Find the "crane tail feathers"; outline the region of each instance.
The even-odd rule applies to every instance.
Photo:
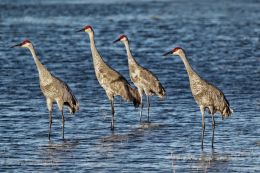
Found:
[[[137,91],[138,90],[131,87],[128,88],[130,88],[130,92],[132,96],[132,99],[133,103],[136,108],[140,106],[139,105],[141,104],[141,98],[139,92]]]
[[[234,110],[229,107],[229,108],[232,114],[233,112],[234,114]]]
[[[64,105],[68,106],[70,113],[71,114],[75,114],[75,112],[79,111],[79,103],[74,95],[73,96],[72,93],[70,98],[66,103],[65,101]]]
[[[222,113],[222,119],[225,119],[229,117],[229,115],[230,117],[233,112],[234,112],[233,109],[232,109],[227,105],[224,109]]]
[[[161,98],[159,99],[164,100],[166,96],[166,92],[162,85],[160,85],[160,90],[158,94],[157,95]]]

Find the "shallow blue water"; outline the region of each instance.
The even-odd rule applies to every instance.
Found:
[[[0,64],[1,70],[0,93],[0,172],[27,172],[31,171],[46,172],[175,172],[260,172],[260,117],[260,89],[260,51],[259,47],[260,29],[260,19],[259,2],[252,0],[245,2],[241,0],[233,1],[144,1],[108,1],[101,0],[94,2],[77,0],[72,2],[68,0],[64,1],[12,1],[2,0],[0,4]],[[139,124],[139,112],[129,103],[124,103],[120,98],[116,98],[116,129],[113,134],[110,130],[110,105],[103,90],[99,85],[94,74],[87,34],[74,32],[87,24],[92,25],[95,31],[97,47],[107,63],[117,70],[129,80],[126,54],[123,45],[111,43],[122,33],[128,34],[132,50],[138,62],[153,71],[167,90],[167,99],[161,102],[157,97],[152,97],[151,122],[150,126]],[[223,122],[220,116],[216,116],[215,145],[211,150],[211,118],[208,114],[205,119],[206,127],[203,151],[200,146],[201,120],[200,112],[190,92],[187,74],[179,57],[162,58],[162,54],[176,46],[180,46],[184,48],[192,66],[204,78],[219,87],[225,94],[235,112],[232,116]],[[38,75],[32,58],[28,50],[20,49],[10,49],[9,46],[19,43],[26,38],[30,39],[34,44],[41,61],[55,75],[67,82],[80,102],[80,112],[71,117],[66,109],[65,141],[61,140],[61,115],[55,106],[52,141],[48,142],[48,113],[45,100],[39,88]]]

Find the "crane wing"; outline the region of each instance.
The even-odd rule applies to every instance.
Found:
[[[70,112],[73,113],[75,113],[78,109],[79,111],[79,103],[73,93],[69,86],[67,84],[57,77],[56,77],[52,74],[53,79],[52,83],[49,84],[45,86],[41,86],[41,89],[46,91],[43,93],[50,98],[53,98],[51,99],[55,100],[55,98],[62,98],[63,103],[70,108]]]
[[[142,87],[147,89],[146,90],[150,92],[155,93],[161,97],[163,97],[165,94],[165,90],[162,85],[158,79],[152,72],[145,68],[141,67],[138,75],[138,80],[140,80],[140,84],[144,86]]]

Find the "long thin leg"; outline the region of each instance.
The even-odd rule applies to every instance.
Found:
[[[64,131],[65,121],[63,109],[61,110],[62,112],[62,137],[64,140]]]
[[[215,126],[214,114],[212,114],[212,127],[214,130]]]
[[[212,112],[212,147],[213,149],[214,142],[214,138],[215,124],[214,115]]]
[[[49,110],[49,130],[48,137],[50,141],[51,132],[52,122],[52,112],[53,114],[52,110],[53,106],[53,101],[51,99],[47,98],[46,97],[48,112]]]
[[[205,129],[204,118],[204,113],[205,109],[204,106],[200,106],[200,110],[202,115],[202,130],[201,143],[201,147],[203,150],[203,146],[204,134]]]
[[[111,130],[114,130],[114,113],[115,115],[114,106],[114,98],[112,98],[111,102],[110,100],[111,106],[112,115],[111,122]]]
[[[141,101],[140,114],[140,124],[141,122],[142,116],[143,104]]]
[[[138,92],[140,96],[141,101],[140,112],[140,124],[141,122],[142,117],[143,105],[143,101],[142,94],[143,96],[142,91],[139,87],[138,89]]]
[[[141,122],[142,116],[143,106],[142,95],[140,93],[141,101],[140,114],[140,124]]]
[[[211,106],[209,107],[212,117],[212,147],[213,149],[214,141],[214,137],[215,125],[214,114],[214,110],[213,106]]]
[[[52,109],[49,113],[49,130],[48,137],[50,141],[51,130],[52,124]]]
[[[211,129],[213,130],[212,135],[212,149],[214,146],[214,134],[215,128]]]
[[[147,97],[148,109],[147,108],[148,112],[148,121],[149,123],[149,118],[150,106],[150,99],[148,95]]]

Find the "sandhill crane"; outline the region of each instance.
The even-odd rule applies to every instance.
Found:
[[[208,108],[208,112],[211,113],[212,117],[212,126],[213,130],[212,137],[212,147],[213,149],[214,138],[214,134],[215,124],[214,115],[217,111],[221,114],[223,119],[229,117],[233,111],[230,107],[229,103],[222,92],[217,88],[213,85],[204,80],[194,71],[189,63],[188,59],[186,58],[185,53],[183,49],[179,47],[177,47],[172,50],[164,54],[164,56],[165,56],[169,54],[177,55],[180,57],[184,64],[189,77],[191,91],[194,98],[197,104],[199,105],[202,116],[202,143],[201,145],[203,149],[203,143],[205,127],[204,122],[204,113],[206,108]]]
[[[147,97],[147,101],[148,105],[147,111],[148,109],[148,123],[149,121],[149,117],[150,101],[149,96],[151,96],[155,94],[159,96],[162,100],[166,94],[165,90],[155,75],[147,69],[138,64],[132,55],[128,39],[125,35],[121,35],[118,39],[113,42],[115,43],[119,41],[123,42],[125,46],[128,58],[129,73],[131,80],[138,89],[141,99],[140,118],[140,123],[141,121],[143,105],[142,96],[144,92]]]
[[[77,111],[79,110],[79,104],[76,98],[67,84],[49,72],[45,66],[41,63],[37,56],[32,43],[28,40],[24,40],[22,43],[12,46],[13,47],[19,46],[20,47],[27,48],[29,49],[31,53],[37,68],[39,74],[40,86],[41,90],[46,98],[47,106],[47,107],[49,111],[49,131],[48,136],[50,141],[50,139],[52,122],[52,114],[53,104],[55,101],[58,105],[58,107],[62,114],[62,137],[64,140],[64,126],[65,120],[63,110],[63,105],[67,106],[71,114],[73,114]]]
[[[96,47],[94,39],[94,31],[92,27],[88,25],[89,26],[86,26],[82,29],[77,32],[84,32],[88,33],[90,41],[90,46],[92,54],[93,62],[95,73],[100,85],[102,86],[105,91],[108,98],[110,100],[112,113],[111,124],[111,130],[114,130],[114,113],[115,115],[114,106],[114,97],[117,96],[121,96],[124,100],[129,101],[133,101],[134,107],[138,107],[140,103],[140,97],[138,93],[137,89],[131,87],[130,85],[124,77],[118,72],[105,63],[103,59],[99,53]]]

